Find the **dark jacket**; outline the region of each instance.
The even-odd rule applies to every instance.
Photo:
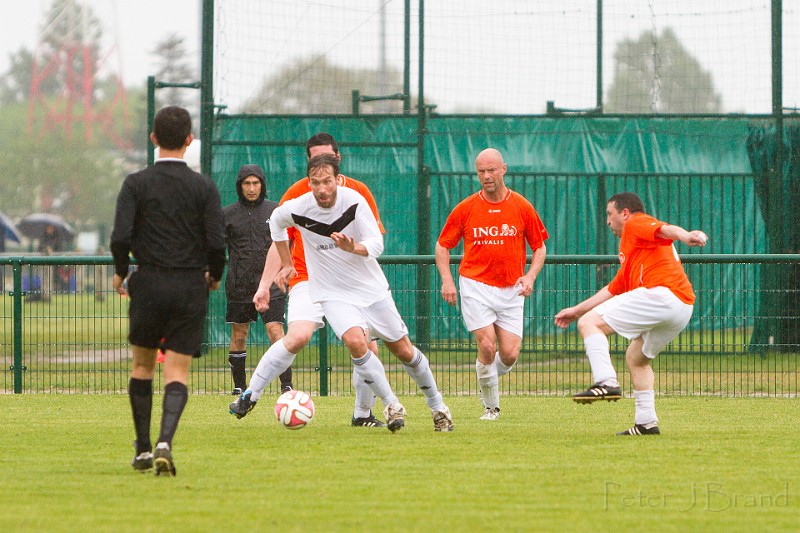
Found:
[[[126,177],[118,194],[114,226],[111,237],[111,249],[114,259],[116,273],[123,277],[128,275],[129,252],[133,253],[139,264],[168,269],[208,269],[212,279],[221,279],[225,264],[225,237],[219,192],[211,179],[188,168],[185,161],[166,159]]]
[[[236,183],[236,188],[239,200],[223,209],[229,259],[225,287],[228,302],[243,303],[251,302],[254,294],[258,288],[265,262],[266,256],[272,241],[269,225],[269,218],[279,203],[266,199],[266,184],[263,172],[258,165],[243,165],[239,171]],[[258,177],[262,184],[260,197],[255,202],[250,202],[243,196],[241,184],[250,175]],[[283,294],[274,284],[271,289],[271,299]]]

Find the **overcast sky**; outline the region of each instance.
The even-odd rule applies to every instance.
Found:
[[[594,0],[555,0],[551,3],[520,0],[444,0],[426,2],[426,95],[438,100],[440,112],[451,112],[459,106],[479,108],[498,100],[508,107],[501,112],[542,113],[547,99],[563,107],[590,107],[594,103],[593,38]],[[218,44],[217,57],[228,60],[228,72],[215,81],[215,96],[227,104],[235,104],[251,96],[266,75],[300,57],[323,53],[339,65],[357,59],[354,50],[376,55],[378,6],[382,0],[217,0],[228,11],[216,28],[225,32]],[[769,65],[769,0],[624,0],[604,2],[604,83],[606,90],[612,79],[614,44],[623,38],[635,38],[645,30],[676,26],[679,39],[712,75],[726,112],[770,112]],[[199,66],[201,0],[83,0],[103,22],[105,29],[106,68],[121,74],[125,86],[144,86],[147,76],[155,72],[153,49],[171,33],[183,38],[188,56]],[[8,56],[23,46],[34,51],[45,11],[53,0],[0,0],[0,73],[8,68]],[[800,0],[784,0],[784,106],[800,106]],[[394,34],[392,66],[402,68],[396,52],[402,53],[402,37]],[[402,11],[402,0],[388,1],[388,10],[395,20]],[[377,62],[372,58],[356,68],[375,68]],[[346,45],[360,35],[365,35],[352,48]],[[572,12],[582,15],[579,22],[570,19]],[[564,69],[564,58],[577,64]],[[412,54],[416,53],[415,36],[412,40]],[[349,18],[334,19],[346,11]],[[524,80],[518,73],[533,76]],[[221,56],[227,46],[229,57]],[[314,43],[327,37],[328,42]]]
[[[109,54],[106,63],[108,67],[121,74],[125,86],[144,86],[148,75],[154,74],[153,51],[155,44],[172,34],[184,37],[187,53],[199,61],[200,43],[201,0],[82,0],[82,4],[90,6],[95,15],[103,22],[105,28],[104,47]],[[8,56],[24,46],[30,50],[35,50],[46,10],[52,5],[52,0],[0,0],[3,16],[0,16],[0,73],[8,69]]]

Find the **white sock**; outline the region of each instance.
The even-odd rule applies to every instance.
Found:
[[[354,371],[352,379],[353,386],[355,393],[354,418],[361,418],[368,417],[374,404],[376,403],[377,397],[369,386],[359,374]]]
[[[381,361],[369,350],[360,358],[351,360],[354,366],[355,380],[362,381],[369,387],[373,394],[379,396],[385,407],[399,401],[393,392],[385,374],[385,370]]]
[[[249,389],[251,392],[251,400],[256,401],[260,398],[266,386],[276,378],[288,368],[290,367],[296,356],[284,347],[283,338],[275,343],[264,353],[249,382]]]
[[[649,425],[658,423],[658,419],[656,414],[654,396],[654,390],[648,390],[638,391],[634,390],[635,408],[635,416],[634,423],[636,424]]]
[[[513,368],[514,364],[507,366],[500,360],[499,352],[496,352],[494,362],[494,364],[497,370],[498,376],[502,376],[510,373]]]
[[[426,403],[432,412],[443,410],[445,406],[436,384],[435,379],[430,368],[428,358],[415,346],[414,349],[414,357],[410,363],[404,363],[403,368],[415,382],[426,397]]]
[[[495,364],[491,364],[485,365],[476,360],[476,371],[484,405],[486,408],[499,408],[499,398],[498,373]]]
[[[585,351],[590,363],[591,368],[593,375],[594,383],[617,387],[619,385],[616,372],[611,361],[610,355],[608,338],[602,333],[588,335],[584,340]]]

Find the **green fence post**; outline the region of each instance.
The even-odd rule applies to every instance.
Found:
[[[327,325],[318,330],[319,362],[319,376],[320,396],[328,396],[329,392],[329,365],[328,342],[328,327]]]
[[[15,259],[13,263],[13,359],[14,362],[12,367],[14,383],[14,394],[21,394],[23,389],[23,371],[26,370],[22,363],[22,259]]]

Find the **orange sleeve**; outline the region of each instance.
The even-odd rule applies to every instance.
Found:
[[[465,214],[469,211],[469,207],[476,196],[473,195],[459,202],[447,218],[444,226],[441,231],[437,242],[442,246],[448,249],[454,249],[459,243],[463,237]]]
[[[360,193],[366,200],[372,212],[376,219],[379,228],[382,234],[385,234],[386,232],[381,220],[376,202],[373,195],[367,186],[363,183],[348,177],[345,185]]]

